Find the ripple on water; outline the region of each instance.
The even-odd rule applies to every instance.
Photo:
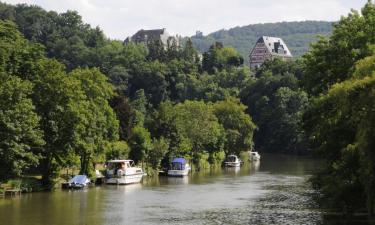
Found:
[[[289,176],[279,176],[265,177],[263,173],[264,179],[255,179],[257,183],[265,184],[261,187],[266,191],[258,199],[250,198],[237,198],[245,203],[241,207],[215,208],[206,210],[186,212],[177,212],[172,215],[166,215],[162,218],[151,218],[147,221],[151,223],[168,224],[198,224],[196,225],[225,224],[231,225],[238,224],[262,224],[266,225],[277,224],[281,224],[298,225],[303,224],[310,225],[321,224],[322,220],[321,214],[318,210],[312,198],[313,191],[307,181],[307,177]]]

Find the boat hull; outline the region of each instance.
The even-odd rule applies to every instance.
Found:
[[[251,157],[251,160],[249,161],[260,161],[260,157]]]
[[[225,166],[228,167],[240,167],[241,166],[241,162],[225,162]]]
[[[187,176],[189,172],[189,170],[168,170],[168,176],[180,177]]]
[[[111,184],[122,185],[136,183],[140,183],[142,179],[143,175],[143,173],[138,173],[140,174],[126,175],[120,177],[116,177],[108,178],[106,180],[106,184]]]

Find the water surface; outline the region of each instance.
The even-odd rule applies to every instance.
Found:
[[[73,224],[108,225],[123,224],[282,224],[321,224],[321,214],[312,200],[312,190],[307,180],[311,174],[318,166],[317,161],[303,157],[275,155],[262,155],[262,161],[257,164],[248,164],[238,169],[217,169],[193,174],[188,177],[182,178],[161,177],[150,179],[145,179],[142,184],[136,184],[124,186],[110,186],[104,185],[76,191],[57,190],[51,193],[40,193],[24,194],[20,197],[0,199],[0,224],[16,224],[21,225],[52,224],[57,225]]]

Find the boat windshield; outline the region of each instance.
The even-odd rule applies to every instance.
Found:
[[[172,170],[184,170],[185,168],[185,164],[180,163],[176,162],[174,163],[172,163],[171,171]]]
[[[229,156],[227,159],[228,162],[236,162],[236,157],[234,156]]]
[[[107,164],[107,169],[111,170],[126,169],[134,166],[134,162],[132,161],[127,161],[125,162],[112,162]]]

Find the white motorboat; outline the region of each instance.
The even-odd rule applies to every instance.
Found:
[[[242,161],[235,155],[230,155],[228,156],[227,157],[225,161],[224,164],[226,167],[240,167],[242,163]]]
[[[259,153],[257,152],[251,151],[250,154],[250,161],[259,161],[261,157]]]
[[[182,177],[188,175],[188,174],[191,169],[191,168],[184,158],[175,158],[172,160],[172,164],[171,167],[168,171],[168,176],[175,176]]]
[[[144,174],[142,168],[136,167],[135,168],[134,161],[132,160],[111,160],[106,162],[106,183],[109,184],[126,184],[137,183],[141,182],[142,178]]]

